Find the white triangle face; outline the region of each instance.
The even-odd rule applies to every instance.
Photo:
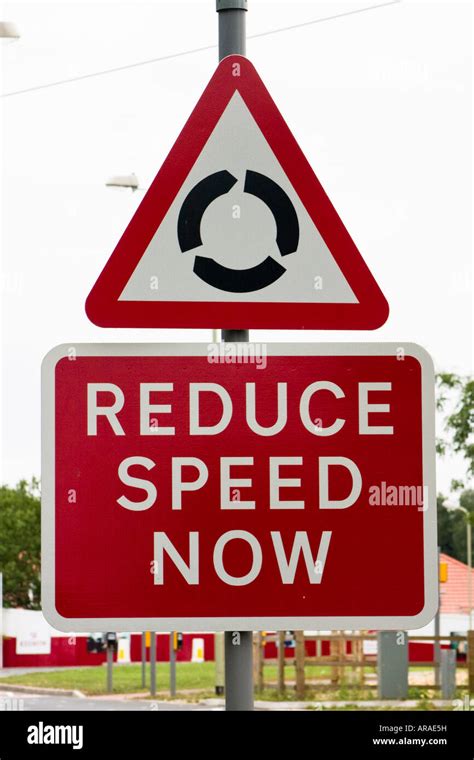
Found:
[[[239,93],[235,92],[184,183],[121,294],[119,301],[181,301],[184,294],[187,301],[346,303],[357,303],[357,299]],[[255,267],[270,256],[287,270],[275,282],[254,292],[230,292],[209,285],[192,271],[196,255],[213,259],[223,266],[234,269]],[[229,191],[214,200],[204,212],[200,228],[202,245],[182,253],[177,234],[178,217],[184,200],[197,183],[212,174],[226,169],[237,181]],[[282,256],[276,242],[277,225],[269,207],[257,197],[243,190],[247,169],[271,178],[286,193],[296,212],[299,228],[299,241],[296,252]]]

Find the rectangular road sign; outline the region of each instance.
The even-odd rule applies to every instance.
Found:
[[[48,622],[60,630],[150,630],[411,629],[423,626],[434,616],[437,604],[436,496],[434,470],[434,372],[429,354],[414,344],[209,344],[63,345],[53,349],[43,362],[43,525],[43,609]]]

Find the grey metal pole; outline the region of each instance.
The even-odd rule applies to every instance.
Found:
[[[141,638],[141,663],[142,687],[146,687],[146,633],[142,631]]]
[[[469,630],[472,630],[472,585],[472,533],[471,516],[468,511],[465,516],[466,516],[467,530],[467,545],[468,563],[469,572],[468,587],[469,609]]]
[[[434,650],[434,659],[435,681],[435,688],[439,689],[441,685],[441,677],[440,673],[441,665],[441,643],[439,639],[440,633],[440,613],[438,608],[434,621],[434,631],[435,635]]]
[[[377,664],[378,676],[378,699],[406,699],[408,695],[408,636],[406,632],[398,631],[382,631],[377,634],[378,648]]]
[[[150,642],[150,693],[152,696],[156,696],[156,634],[153,630],[150,634],[151,637]]]
[[[247,0],[217,0],[216,5],[216,9],[218,13],[219,29],[219,61],[229,55],[235,54],[246,55],[246,19],[245,15],[248,5]]]
[[[226,711],[252,711],[254,707],[253,682],[253,632],[239,632],[225,631],[225,705]]]
[[[174,632],[171,632],[170,635],[169,648],[170,670],[170,696],[175,698],[176,694],[176,652],[174,644]]]
[[[0,672],[3,667],[3,575],[0,571]]]
[[[435,638],[434,647],[435,684],[435,688],[439,689],[441,685],[441,643],[439,638]],[[434,627],[435,637],[440,637],[440,617],[441,595],[441,585],[439,581],[440,553],[440,549],[438,546],[438,607],[434,621]]]
[[[245,55],[246,51],[246,14],[248,5],[247,0],[217,0],[216,5],[216,9],[218,13],[219,29],[219,61],[228,55],[235,54]],[[224,342],[247,342],[249,338],[248,330],[222,330],[222,338]]]
[[[442,651],[441,666],[441,676],[442,698],[446,700],[449,700],[454,698],[456,690],[456,650],[449,649]]]
[[[253,710],[253,634],[249,631],[242,632],[225,632],[225,682],[226,710]],[[216,7],[219,23],[219,61],[229,55],[235,54],[246,55],[246,24],[247,0],[217,0]],[[222,341],[227,342],[246,342],[250,339],[248,330],[222,330]]]
[[[225,657],[224,636],[224,632],[217,632],[214,636],[214,649],[215,671],[215,695],[222,697],[225,692]]]
[[[107,641],[107,693],[112,693],[113,689],[113,647],[111,643]]]

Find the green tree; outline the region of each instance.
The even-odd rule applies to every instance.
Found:
[[[21,480],[15,488],[0,486],[0,570],[3,574],[4,607],[21,607],[31,609],[40,609],[40,497],[38,481],[34,480],[29,484]]]
[[[444,412],[449,402],[454,401],[454,407],[444,420],[444,437],[437,440],[437,448],[438,454],[443,455],[449,451],[462,454],[466,462],[468,480],[474,476],[474,441],[473,437],[474,423],[474,379],[470,377],[461,377],[452,373],[441,373],[436,376],[437,392],[437,410]],[[452,484],[453,490],[460,490],[466,487],[462,480],[454,480]]]
[[[466,520],[468,516],[460,510],[448,510],[442,505],[447,499],[443,496],[439,495],[437,500],[438,514],[438,544],[443,552],[465,563],[467,562],[467,558],[466,554],[467,550],[467,539]],[[474,524],[474,490],[466,490],[462,492],[459,501],[460,505],[469,511],[469,518],[472,527]],[[474,565],[474,550],[472,559]]]
[[[457,556],[453,536],[453,517],[454,513],[445,508],[443,505],[446,500],[445,496],[439,494],[437,498],[437,514],[438,536],[438,544],[442,552],[443,552],[464,562],[464,558]]]

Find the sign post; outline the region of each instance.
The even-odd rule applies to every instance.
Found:
[[[0,671],[3,667],[3,575],[0,571]]]
[[[151,639],[150,640],[150,692],[151,696],[156,696],[156,671],[157,649],[157,640],[156,633],[153,629],[150,634]]]
[[[249,631],[225,632],[225,698],[226,710],[253,710],[254,693],[253,686],[253,633]],[[246,55],[246,24],[247,0],[217,0],[217,8],[219,23],[219,60],[233,54]],[[222,342],[249,342],[249,330],[233,330],[222,330]]]
[[[435,688],[439,689],[441,685],[441,656],[442,652],[440,636],[440,619],[441,597],[441,570],[440,555],[441,551],[439,546],[438,549],[438,565],[439,569],[438,582],[438,608],[434,620],[434,632],[435,636],[434,647],[434,660],[435,682]]]
[[[170,633],[169,640],[169,649],[170,671],[170,696],[175,698],[176,694],[176,651],[177,633],[173,631]]]
[[[142,632],[141,637],[141,682],[143,689],[146,685],[146,666],[147,657],[146,650],[147,652],[146,638],[146,632]]]
[[[380,631],[377,636],[378,648],[377,668],[378,676],[378,699],[406,699],[408,695],[408,635],[406,631]]]
[[[225,634],[222,632],[216,632],[214,635],[214,650],[215,672],[215,695],[221,697],[225,694],[225,667],[224,663],[225,659],[224,650],[225,645],[224,638]]]
[[[106,657],[107,679],[107,693],[113,693],[113,661],[117,638],[115,633],[110,633],[106,633]]]

